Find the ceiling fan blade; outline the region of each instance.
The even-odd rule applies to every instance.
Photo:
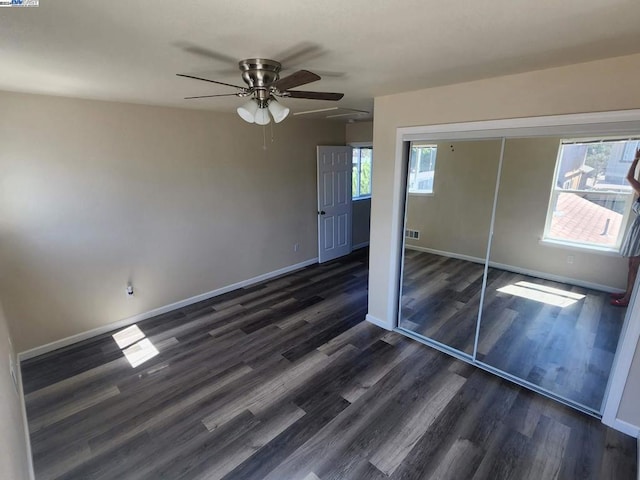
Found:
[[[322,78],[326,77],[337,78],[342,78],[348,75],[344,72],[339,72],[324,70],[319,70],[313,67],[313,72],[320,76]],[[280,73],[287,72],[293,69],[286,66],[283,66],[280,71]],[[216,73],[224,74],[235,73],[229,71],[217,71]]]
[[[216,97],[235,96],[239,96],[238,94],[234,93],[232,94],[222,94],[210,95],[196,96],[184,97],[184,99],[190,99],[209,98]]]
[[[228,63],[237,66],[238,60],[232,57],[200,46],[187,42],[176,42],[175,45],[187,52],[193,54]]]
[[[185,74],[176,74],[177,76],[194,79],[222,85],[228,86],[239,89],[244,91],[246,89],[243,87],[223,82],[211,80],[204,78],[194,76]]]
[[[273,57],[277,59],[283,65],[287,65],[291,66],[295,64],[299,64],[322,55],[326,52],[319,45],[309,42],[302,42],[296,45],[295,45]]]
[[[317,81],[322,78],[318,75],[306,70],[300,70],[286,77],[280,79],[272,84],[270,85],[276,88],[282,92],[286,90]]]
[[[310,99],[321,100],[325,100],[338,101],[344,97],[343,93],[322,92],[302,91],[284,91],[284,96],[292,98]]]

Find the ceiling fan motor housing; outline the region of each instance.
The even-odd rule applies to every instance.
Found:
[[[246,84],[251,88],[266,88],[271,84],[279,79],[279,73],[281,69],[281,64],[277,61],[266,59],[254,58],[240,61],[239,63],[239,67],[242,73],[242,77]]]

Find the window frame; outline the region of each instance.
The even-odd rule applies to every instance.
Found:
[[[353,158],[353,149],[371,149],[371,180],[373,177],[373,142],[353,142],[348,144],[348,146],[352,147],[352,160]],[[363,195],[354,196],[354,192],[352,190],[352,202],[355,201],[370,199],[372,195],[373,190],[373,186],[371,184],[371,193]],[[358,186],[360,189],[360,181],[361,163],[359,160],[358,167]]]
[[[408,195],[414,196],[418,196],[429,197],[435,195],[435,178],[437,162],[437,143],[433,143],[421,141],[417,140],[418,141],[411,141],[409,147],[409,154],[407,170],[407,191]],[[412,190],[409,186],[409,178],[411,174],[411,151],[415,143],[424,147],[430,147],[435,148],[436,154],[434,159],[433,174],[433,178],[432,187],[430,191],[422,190]]]
[[[625,203],[621,221],[618,236],[614,245],[607,245],[562,239],[551,237],[550,234],[553,217],[554,208],[560,193],[569,193],[584,194],[585,190],[563,189],[557,188],[557,179],[560,167],[563,145],[621,141],[631,141],[640,139],[636,136],[626,137],[611,137],[603,136],[601,137],[575,138],[561,138],[558,145],[557,154],[548,203],[543,233],[539,243],[547,245],[568,247],[576,250],[587,251],[594,253],[606,253],[619,252],[627,230],[632,207],[635,196],[633,189],[627,194],[619,192],[599,192],[601,195],[609,197],[622,196],[626,195]]]

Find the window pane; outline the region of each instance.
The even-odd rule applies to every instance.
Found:
[[[358,168],[355,164],[352,168],[352,198],[355,198],[359,196],[359,192],[358,187],[359,187],[358,176]]]
[[[628,141],[626,142],[623,154],[622,162],[630,164],[635,156],[635,152],[640,148],[640,141],[637,140],[633,141]]]
[[[591,141],[565,142],[561,145],[549,214],[551,216],[545,238],[603,247],[616,248],[620,245],[624,231],[623,220],[630,207],[634,192],[626,179],[629,167],[639,143],[638,140],[609,140]]]
[[[411,148],[408,181],[408,186],[409,192],[418,193],[433,193],[433,189],[437,149],[436,145],[417,145],[413,144]]]
[[[638,141],[601,141],[603,142],[575,143],[562,145],[556,181],[556,187],[560,189],[591,191],[631,192],[631,188],[626,180],[629,164],[632,159],[638,144]]]
[[[372,147],[358,147],[353,148],[352,187],[352,197],[355,198],[371,195],[371,180],[372,158]]]
[[[370,153],[367,158],[363,155],[361,159],[360,184],[360,195],[371,195],[371,158]]]
[[[603,193],[595,191],[583,194],[564,192],[559,192],[554,195],[552,201],[552,216],[548,238],[595,245],[606,247],[617,247],[626,205],[629,198],[629,194],[619,194]]]

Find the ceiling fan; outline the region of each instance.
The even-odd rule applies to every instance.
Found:
[[[300,70],[280,79],[281,63],[273,60],[258,58],[240,60],[238,65],[243,79],[247,86],[245,87],[185,74],[176,74],[179,76],[228,86],[238,89],[235,93],[186,97],[185,99],[207,98],[227,96],[250,97],[248,101],[236,109],[242,119],[250,123],[265,125],[271,121],[269,112],[277,124],[286,118],[291,110],[279,103],[275,97],[338,101],[344,97],[343,93],[320,92],[293,90],[291,89],[320,80],[320,76],[307,70]]]

